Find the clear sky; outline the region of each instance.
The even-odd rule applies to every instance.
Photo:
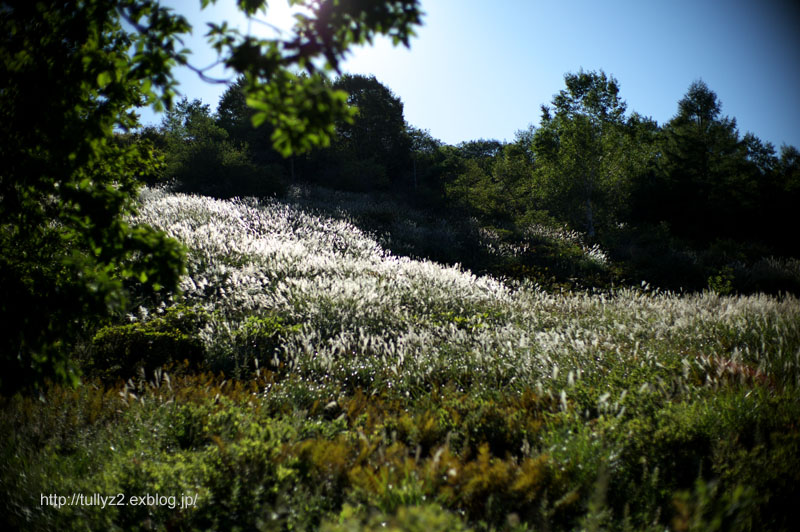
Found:
[[[795,0],[572,0],[422,0],[424,22],[410,48],[393,48],[387,40],[377,41],[373,47],[356,48],[343,66],[348,73],[373,74],[403,100],[406,121],[449,144],[480,138],[513,139],[516,131],[538,123],[541,105],[549,103],[555,93],[564,88],[563,74],[580,70],[603,70],[620,81],[621,95],[630,109],[664,124],[676,113],[678,103],[694,80],[702,79],[720,97],[723,115],[736,118],[740,133],[751,132],[779,148],[782,142],[800,147],[800,3]],[[219,0],[216,7],[200,12],[198,0],[175,0],[162,3],[173,6],[195,26],[195,36],[185,44],[197,52],[190,62],[198,67],[212,64],[215,58],[204,43],[205,21],[227,19],[246,31],[248,27],[237,14],[232,0]],[[181,91],[190,98],[200,98],[214,109],[225,86],[201,82],[194,73],[180,72]],[[286,28],[291,21],[286,0],[273,0],[264,20]],[[263,24],[250,23],[250,32],[265,34],[269,31]],[[143,112],[143,123],[153,123],[161,120],[150,112]]]

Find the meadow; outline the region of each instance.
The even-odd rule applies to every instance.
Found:
[[[476,255],[501,258],[524,252],[483,229],[467,230],[439,221],[405,216],[391,202],[296,189],[283,200],[249,198],[224,200],[145,189],[136,219],[176,237],[188,251],[180,294],[160,301],[142,293],[138,310],[100,328],[76,354],[87,377],[79,389],[51,385],[39,395],[3,399],[0,427],[3,433],[3,517],[13,529],[38,530],[605,530],[789,530],[800,491],[800,302],[795,295],[726,295],[720,290],[676,294],[636,282],[593,289],[565,289],[507,276],[479,275],[447,258],[449,248],[472,246]],[[531,243],[568,247],[582,269],[602,272],[611,267],[602,249],[583,245],[579,234],[530,226]],[[73,494],[194,496],[190,508],[156,504],[99,505],[42,503],[42,494]]]

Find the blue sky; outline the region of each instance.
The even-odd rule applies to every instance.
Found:
[[[545,1],[529,0],[423,0],[424,24],[408,50],[380,39],[371,47],[355,49],[343,66],[346,72],[374,75],[404,101],[406,121],[451,144],[478,138],[513,139],[516,131],[538,123],[541,104],[547,104],[564,85],[564,73],[600,69],[617,78],[629,109],[664,123],[676,113],[677,103],[694,80],[701,79],[720,97],[723,115],[736,118],[740,133],[751,132],[779,148],[782,143],[800,146],[800,3],[793,0],[668,0]],[[221,0],[211,10],[199,11],[199,0],[165,1],[186,16],[195,28],[195,35],[185,44],[196,52],[190,62],[198,67],[213,63],[214,57],[204,44],[205,21],[227,19],[247,32],[248,26],[236,13],[233,0]],[[225,86],[205,83],[189,72],[179,72],[180,90],[190,98],[200,98],[214,109]],[[287,28],[291,19],[285,0],[273,0],[265,20]],[[145,111],[142,122],[153,123],[161,119]],[[263,25],[251,23],[250,32],[267,32]]]

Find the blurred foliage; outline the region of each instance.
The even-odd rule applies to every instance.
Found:
[[[4,394],[41,382],[46,378],[75,382],[78,376],[66,353],[88,323],[124,306],[127,297],[122,282],[136,280],[149,290],[175,289],[183,264],[180,244],[147,227],[129,225],[124,219],[133,211],[138,180],[157,171],[158,161],[145,145],[117,143],[112,129],[134,127],[137,120],[129,109],[142,103],[170,102],[173,84],[169,71],[184,56],[175,50],[178,35],[188,30],[184,19],[170,15],[156,4],[96,0],[74,4],[16,3],[2,7],[0,50],[3,85],[0,107],[0,156],[5,161],[0,180],[0,285],[5,295],[0,310],[8,334],[3,335],[0,386]],[[152,22],[147,33],[131,33],[122,28],[120,14],[135,21],[145,17]]]

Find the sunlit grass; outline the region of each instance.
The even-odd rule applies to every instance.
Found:
[[[204,306],[213,317],[200,333],[213,360],[237,352],[236,337],[249,317],[264,314],[276,315],[299,327],[274,353],[264,353],[281,361],[294,372],[339,380],[355,370],[396,388],[437,381],[468,379],[470,384],[530,386],[557,395],[578,380],[605,378],[611,366],[626,365],[626,383],[637,386],[647,385],[646,378],[691,381],[702,377],[709,385],[740,367],[739,378],[758,374],[782,384],[798,384],[797,350],[800,345],[800,305],[795,297],[777,298],[759,295],[726,298],[710,292],[681,296],[638,288],[622,288],[609,293],[575,292],[549,293],[532,286],[507,284],[490,277],[477,277],[464,269],[390,255],[372,238],[345,220],[328,218],[281,202],[224,201],[148,191],[139,219],[165,230],[189,246],[189,272],[182,283],[186,303]]]

